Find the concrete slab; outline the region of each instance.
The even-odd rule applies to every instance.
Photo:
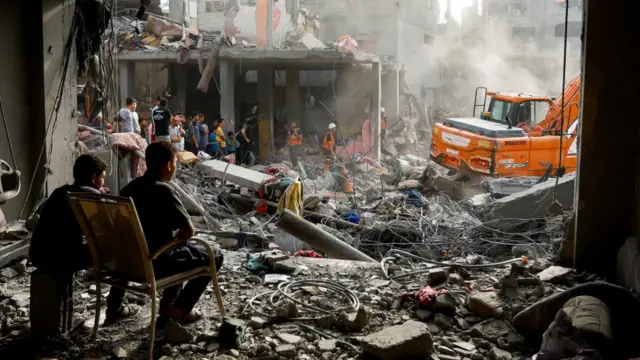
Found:
[[[212,160],[199,163],[196,166],[212,177],[223,179],[229,182],[249,189],[255,191],[259,190],[263,183],[273,178],[272,176],[218,160]]]
[[[235,48],[224,48],[220,50],[220,59],[257,60],[262,62],[277,61],[302,61],[332,63],[355,63],[368,64],[380,62],[379,58],[375,55],[359,51],[337,51],[333,49],[313,49],[309,50],[305,49],[246,49],[234,47]]]
[[[379,264],[370,262],[334,259],[302,257],[294,257],[283,260],[277,262],[279,267],[292,269],[301,266],[305,266],[312,270],[323,270],[333,272],[340,272],[355,273],[364,270],[371,270],[379,268]]]
[[[495,224],[498,228],[503,228],[512,226],[516,226],[530,219],[541,218],[548,215],[548,208],[554,203],[554,189],[556,186],[556,179],[554,178],[539,184],[533,185],[530,189],[501,198],[490,205],[490,209],[484,220],[492,220],[503,219]],[[558,180],[555,199],[559,201],[564,211],[573,208],[575,180],[575,174],[568,174]]]
[[[383,360],[418,359],[427,359],[429,355],[433,352],[433,343],[430,331],[425,323],[410,320],[401,325],[389,327],[383,330],[365,337],[361,343],[365,358],[373,358]]]

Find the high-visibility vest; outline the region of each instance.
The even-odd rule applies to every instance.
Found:
[[[330,132],[327,132],[324,138],[324,140],[323,147],[328,150],[332,152],[334,151],[335,147],[335,139],[332,132],[328,131]]]
[[[295,131],[291,131],[290,129],[288,137],[288,145],[293,146],[302,145],[302,137],[297,135],[296,135]]]

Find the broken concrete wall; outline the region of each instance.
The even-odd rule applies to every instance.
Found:
[[[44,58],[44,80],[45,122],[53,121],[51,128],[47,134],[47,155],[50,154],[49,163],[49,168],[52,172],[47,179],[47,188],[49,193],[59,186],[73,181],[72,172],[73,164],[77,155],[74,150],[76,141],[77,123],[75,112],[77,105],[77,65],[75,49],[70,55],[66,75],[63,79],[65,64],[65,53],[75,9],[75,1],[51,0],[44,0],[43,5],[43,41],[41,47]],[[58,89],[61,83],[63,88],[57,115],[55,112]],[[36,185],[35,191],[39,191],[38,185]]]
[[[135,64],[135,71],[134,94],[126,95],[135,97],[138,101],[138,108],[137,112],[141,115],[148,116],[146,113],[150,114],[150,110],[155,104],[156,97],[160,95],[167,89],[169,82],[169,68],[168,63],[160,62],[151,62],[137,61]],[[119,104],[120,107],[125,104]]]
[[[562,206],[562,210],[569,210],[573,208],[574,202],[575,173],[564,175],[561,179],[552,178],[542,183],[534,185],[530,189],[510,195],[495,201],[486,216],[486,220],[493,220],[504,219],[495,224],[499,227],[515,226],[523,222],[530,221],[524,219],[534,219],[546,217],[549,207],[557,200]]]

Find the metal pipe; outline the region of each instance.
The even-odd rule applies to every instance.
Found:
[[[290,211],[286,209],[277,216],[275,223],[276,226],[311,246],[337,259],[376,262],[375,260],[330,234]]]

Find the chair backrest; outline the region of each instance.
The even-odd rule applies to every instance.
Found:
[[[68,200],[84,233],[91,251],[94,269],[99,270],[107,269],[115,275],[124,279],[140,282],[150,282],[154,275],[147,244],[133,201],[129,198],[118,197],[100,194],[80,193],[68,193]]]

